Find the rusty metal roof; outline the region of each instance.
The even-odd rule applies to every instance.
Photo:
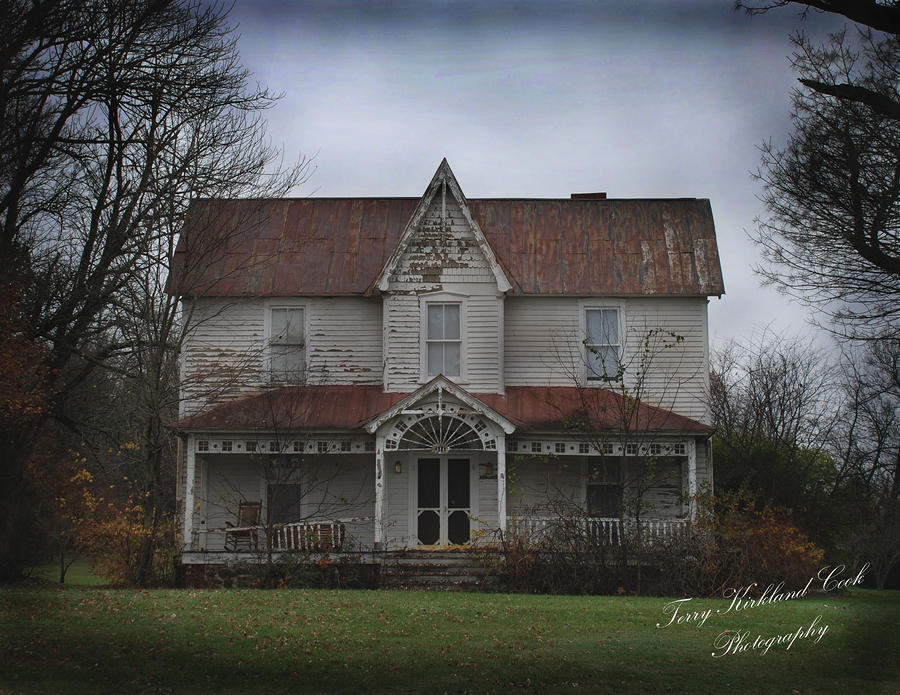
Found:
[[[470,209],[513,286],[511,294],[544,295],[639,296],[643,295],[706,296],[724,294],[724,289],[710,202],[704,199],[467,199]],[[362,295],[371,292],[373,282],[393,252],[418,202],[418,198],[310,198],[263,200],[200,200],[192,202],[187,224],[178,245],[169,285],[189,295],[254,296]]]
[[[316,385],[279,388],[224,403],[204,412],[187,417],[173,424],[173,429],[183,432],[259,432],[313,430],[356,430],[407,396],[407,393],[385,393],[380,385]],[[621,396],[600,388],[581,389],[573,387],[508,387],[505,394],[471,394],[476,398],[514,423],[519,430],[532,431],[564,430],[585,424],[585,413],[590,413],[592,431],[622,430],[625,409]],[[712,427],[678,414],[642,403],[634,415],[630,429],[641,432],[684,432],[705,435],[712,432]]]

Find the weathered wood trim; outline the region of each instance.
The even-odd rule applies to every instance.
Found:
[[[488,263],[497,284],[498,290],[505,293],[511,290],[512,286],[501,267],[483,232],[473,217],[460,187],[445,157],[438,168],[412,216],[406,226],[398,244],[376,279],[371,290],[366,293],[370,294],[376,289],[384,293],[389,289],[390,277],[418,229],[439,190],[443,196],[447,186],[456,200],[464,217],[472,230],[478,245]],[[445,206],[445,199],[442,199],[442,210]]]
[[[189,434],[186,439],[186,477],[184,517],[182,546],[184,550],[193,550],[193,530],[195,498],[196,456],[194,449],[194,437]]]
[[[507,493],[506,480],[507,476],[506,465],[506,437],[500,433],[497,438],[497,509],[499,530],[505,531],[507,527],[506,501]]]
[[[375,466],[375,515],[374,544],[376,549],[381,549],[384,544],[385,528],[384,530],[385,472],[385,464],[384,449],[385,439],[383,435],[377,434],[376,439]]]
[[[696,441],[693,437],[686,441],[687,447],[688,478],[689,513],[691,520],[696,520],[698,514],[696,497],[697,491],[697,462]]]

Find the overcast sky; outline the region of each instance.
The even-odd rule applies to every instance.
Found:
[[[285,96],[269,114],[269,136],[291,156],[315,156],[315,172],[296,195],[343,196],[420,196],[445,155],[467,197],[568,197],[570,193],[606,191],[610,197],[693,197],[710,199],[715,219],[727,295],[709,302],[712,340],[747,339],[750,331],[768,326],[778,333],[808,332],[805,310],[761,286],[751,269],[759,254],[745,234],[762,211],[750,173],[759,163],[758,146],[766,139],[783,144],[789,131],[789,92],[796,83],[789,66],[790,32],[800,29],[820,38],[843,23],[826,14],[801,19],[792,8],[753,18],[733,11],[733,0],[674,0],[587,2],[536,0],[481,2],[420,1],[396,2],[314,0],[295,3],[237,0],[230,19],[239,25],[241,58],[260,82]]]

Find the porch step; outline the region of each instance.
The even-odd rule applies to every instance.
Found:
[[[381,585],[386,588],[414,588],[449,591],[473,591],[490,589],[494,583],[494,576],[490,569],[484,566],[482,559],[478,554],[455,551],[427,551],[411,550],[387,553],[383,557],[381,572]]]

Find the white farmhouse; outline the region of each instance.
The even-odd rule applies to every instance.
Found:
[[[615,541],[616,521],[638,512],[652,532],[667,533],[691,517],[693,495],[712,478],[709,442],[707,301],[724,292],[710,203],[699,199],[612,200],[601,194],[572,195],[572,199],[467,199],[445,159],[420,198],[325,198],[195,201],[177,251],[170,287],[184,296],[184,313],[193,330],[182,354],[179,489],[184,564],[211,565],[251,555],[263,544],[277,552],[320,544],[374,554],[391,549],[454,546],[489,539],[502,530],[540,530],[564,510],[576,510],[592,530]]]

